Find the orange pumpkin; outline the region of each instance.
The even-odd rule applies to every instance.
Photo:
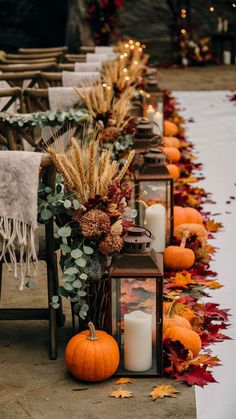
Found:
[[[175,305],[177,304],[177,299],[175,299],[169,306],[167,311],[163,318],[163,334],[167,328],[173,326],[177,326],[184,327],[188,329],[192,329],[190,322],[185,318],[179,315],[176,315],[174,312]]]
[[[175,136],[179,133],[179,129],[177,125],[175,123],[168,120],[165,120],[164,123],[164,135],[169,137],[171,136]]]
[[[164,145],[166,147],[174,147],[179,148],[181,145],[180,140],[178,138],[174,137],[163,137]]]
[[[167,167],[168,170],[170,175],[172,176],[174,180],[177,180],[180,176],[180,171],[178,167],[174,164],[168,164]]]
[[[70,373],[80,380],[93,382],[102,381],[112,376],[116,371],[118,367],[120,358],[118,345],[115,339],[104,331],[98,330],[96,331],[92,322],[88,323],[89,330],[84,331],[72,337],[68,343],[65,352],[65,362]]]
[[[177,148],[173,147],[163,147],[163,151],[170,160],[174,162],[178,162],[179,161],[181,157],[181,153],[180,152]]]
[[[174,232],[174,236],[179,239],[183,241],[182,242],[186,243],[186,239],[187,239],[192,236],[196,236],[197,239],[201,244],[203,246],[206,244],[208,233],[204,226],[200,224],[194,223],[185,223],[179,225],[175,227]]]
[[[195,223],[202,224],[203,222],[202,217],[199,211],[193,208],[189,207],[174,206],[174,227],[178,226],[180,224],[191,223]]]
[[[184,327],[173,325],[167,328],[166,328],[163,334],[163,339],[169,339],[174,340],[172,341],[179,340],[185,347],[185,348],[192,351],[194,357],[198,355],[200,351],[202,346],[200,337],[199,336],[196,332],[185,327]]]
[[[187,270],[191,268],[194,264],[195,260],[195,256],[194,252],[190,249],[179,246],[168,246],[164,251],[163,258],[164,256],[164,266],[166,270],[176,271],[183,270]]]

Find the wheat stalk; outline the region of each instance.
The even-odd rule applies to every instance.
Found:
[[[133,149],[129,154],[125,163],[123,167],[120,172],[115,179],[115,181],[119,181],[120,182],[124,176],[128,169],[134,157],[135,153],[135,152]]]

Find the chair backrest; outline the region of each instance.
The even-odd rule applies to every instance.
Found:
[[[68,51],[68,47],[66,46],[61,46],[59,47],[39,48],[19,48],[18,51],[19,53],[26,54],[37,54],[42,53],[40,54],[55,52],[61,52],[65,53]]]
[[[18,109],[21,113],[22,107],[22,90],[20,87],[16,87],[10,88],[9,86],[9,89],[0,89],[0,111],[3,112],[9,111],[13,104],[19,101],[19,109]]]
[[[21,60],[33,60],[38,59],[36,60],[43,59],[54,59],[58,60],[63,56],[63,52],[59,52],[38,53],[30,54],[25,54],[21,53],[15,54],[5,54],[5,58],[10,60],[14,59]]]
[[[47,88],[48,87],[62,86],[62,73],[60,72],[42,72],[41,75],[41,79],[40,83],[41,87]]]
[[[56,62],[58,61],[54,58],[48,58],[30,59],[23,59],[19,58],[15,59],[9,59],[3,58],[5,59],[1,60],[1,64],[11,65],[12,64],[20,64],[24,65],[49,63],[54,64],[58,63]]]
[[[23,95],[26,108],[26,111],[30,113],[41,111],[45,111],[49,110],[48,89],[40,89],[28,88],[23,91]]]
[[[86,62],[86,55],[84,54],[65,54],[64,58],[66,59],[64,60],[70,63],[81,62]]]
[[[74,71],[75,69],[75,64],[73,63],[59,63],[57,68],[58,68],[59,71]]]
[[[48,61],[44,63],[37,63],[31,64],[27,63],[11,64],[0,64],[0,71],[5,72],[15,72],[34,71],[44,71],[57,70],[57,64],[54,62],[48,62]]]
[[[95,52],[95,46],[81,46],[80,49],[81,54],[91,53]]]
[[[19,87],[24,88],[28,87],[30,88],[34,86],[39,81],[41,76],[41,72],[39,71],[27,71],[25,72],[10,72],[0,73],[0,82],[5,81],[11,87]]]

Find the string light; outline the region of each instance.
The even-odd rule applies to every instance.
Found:
[[[181,34],[186,34],[186,29],[182,28],[181,30]]]
[[[129,44],[127,42],[125,45],[125,48],[129,48]]]
[[[236,3],[232,3],[232,7],[235,8],[236,8]]]
[[[181,15],[181,17],[184,18],[186,18],[186,12],[187,14],[186,9],[181,9],[181,13],[180,11]]]
[[[210,12],[214,12],[215,10],[214,6],[210,6],[209,8]]]

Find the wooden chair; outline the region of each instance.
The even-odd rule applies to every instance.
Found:
[[[30,59],[23,59],[19,58],[15,59],[9,59],[5,58],[1,60],[1,64],[4,65],[19,64],[26,65],[37,64],[41,64],[48,63],[56,65],[57,64],[57,60],[54,58],[48,58]]]
[[[50,53],[61,52],[65,53],[68,51],[68,47],[64,46],[60,46],[60,47],[39,48],[19,48],[18,51],[21,54],[39,54]]]
[[[65,54],[64,59],[65,57],[65,61],[67,61],[69,63],[82,62],[86,62],[86,55],[82,54]]]
[[[15,104],[18,112],[21,112],[23,108],[22,89],[18,87],[6,89],[0,89],[0,112],[4,112],[8,111],[9,113],[11,107]],[[20,144],[16,136],[15,130],[10,126],[8,124],[0,123],[0,143],[2,147],[12,150],[16,150],[20,148]]]
[[[5,72],[14,72],[37,71],[54,71],[58,68],[56,63],[51,61],[46,61],[48,62],[40,63],[29,63],[9,64],[0,64],[0,71]]]
[[[62,73],[60,72],[43,72],[42,71],[41,76],[40,86],[44,88],[59,86],[62,86]]]
[[[74,67],[75,67],[74,63],[59,63],[57,69],[58,67],[58,71],[74,71]]]
[[[9,84],[10,87],[19,87],[24,88],[28,87],[31,88],[35,86],[40,80],[41,76],[41,72],[39,71],[29,71],[24,72],[8,72],[0,74],[0,81],[4,81]],[[27,85],[26,87],[26,83],[27,81]]]
[[[95,46],[81,46],[80,49],[81,54],[92,53],[96,52],[95,51]]]
[[[58,284],[58,273],[57,256],[55,252],[54,229],[53,218],[45,225],[44,244],[38,255],[38,259],[46,262],[47,270],[48,307],[44,308],[0,308],[0,320],[48,320],[49,324],[49,358],[53,360],[57,359],[57,326],[63,326],[65,319],[62,310],[61,299],[59,299],[60,307],[56,310],[51,306],[52,297],[57,294]],[[43,155],[41,164],[42,168],[42,172],[41,174],[44,184],[53,188],[55,187],[55,169],[49,157]],[[2,274],[3,260],[0,263],[0,297],[1,293],[3,276]]]
[[[26,109],[26,112],[31,113],[39,111],[45,111],[49,110],[49,108],[48,89],[46,88],[44,89],[28,88],[23,91],[23,96]]]
[[[9,60],[15,59],[20,60],[29,60],[27,61],[43,59],[49,60],[54,59],[59,62],[62,58],[64,54],[63,52],[59,51],[54,51],[56,52],[39,53],[25,54],[21,53],[15,54],[7,54],[6,53],[5,58]]]

